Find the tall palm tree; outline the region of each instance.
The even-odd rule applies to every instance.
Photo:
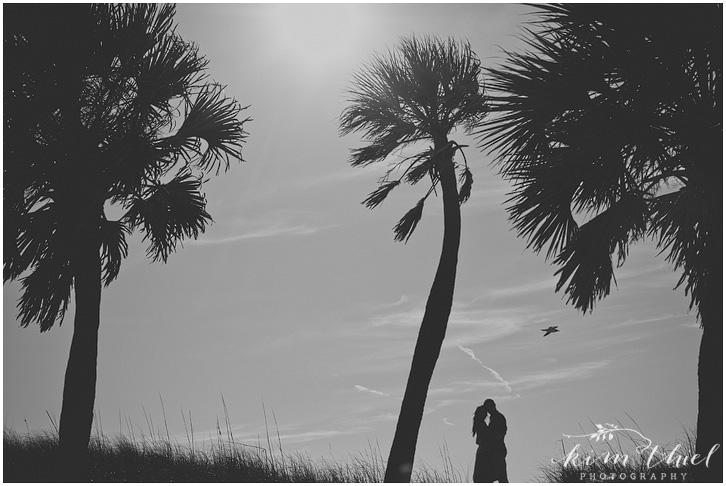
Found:
[[[645,237],[654,237],[668,261],[683,272],[679,279],[697,312],[703,332],[698,365],[699,400],[696,450],[704,458],[722,439],[723,379],[722,261],[722,5],[604,5],[580,4],[563,6],[539,5],[542,15],[539,31],[527,30],[528,52],[508,54],[505,64],[488,71],[493,116],[484,126],[485,146],[500,153],[501,172],[514,183],[509,219],[537,253],[547,247],[547,256],[559,266],[557,290],[564,289],[569,301],[584,312],[593,310],[596,301],[608,295],[614,277],[612,256],[617,253],[619,267],[625,260],[629,245]],[[699,469],[702,478],[721,480],[721,452],[717,450],[708,467]],[[579,225],[572,215],[579,212],[586,221]]]
[[[23,287],[18,310],[22,327],[37,321],[42,333],[63,320],[73,289],[75,298],[74,330],[65,378],[60,426],[60,447],[70,457],[85,456],[91,430],[95,393],[101,290],[117,277],[127,250],[126,236],[138,228],[149,243],[147,253],[153,260],[165,262],[180,240],[198,236],[212,220],[206,210],[201,175],[229,168],[230,158],[241,159],[240,150],[246,134],[239,116],[243,108],[233,99],[226,97],[220,86],[206,82],[206,61],[192,44],[183,41],[174,31],[175,6],[151,4],[131,5],[41,5],[17,4],[5,6],[4,143],[4,281],[20,279]],[[112,206],[121,209],[124,215],[114,221],[106,216]]]
[[[444,217],[444,231],[441,255],[422,321],[385,475],[386,482],[410,482],[418,434],[423,414],[428,388],[444,339],[453,299],[461,226],[460,205],[469,198],[473,178],[465,160],[463,166],[454,161],[455,153],[463,148],[448,137],[454,128],[463,127],[468,134],[485,116],[485,95],[480,79],[480,62],[468,43],[413,36],[402,40],[398,50],[374,57],[370,64],[355,76],[349,106],[341,116],[341,135],[362,130],[368,145],[352,151],[351,164],[355,167],[387,160],[394,152],[421,142],[429,144],[414,155],[391,164],[379,182],[380,186],[365,199],[364,204],[369,208],[374,208],[383,202],[390,192],[402,182],[415,184],[427,177],[432,181],[426,193],[394,228],[396,241],[408,241],[421,218],[425,200],[440,186]],[[460,170],[461,188],[457,189],[457,170]]]

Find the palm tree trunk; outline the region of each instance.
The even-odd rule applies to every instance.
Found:
[[[59,440],[62,460],[65,464],[64,469],[73,474],[77,474],[82,471],[84,460],[87,454],[93,419],[93,412],[95,399],[98,341],[98,333],[100,321],[101,280],[100,234],[92,216],[85,226],[85,231],[80,232],[77,245],[72,256],[72,265],[74,269],[75,301],[76,309],[73,335],[65,377],[59,435]]]
[[[722,343],[723,335],[722,322],[718,322],[715,329],[707,329],[705,323],[700,348],[698,368],[698,383],[699,391],[697,429],[696,434],[696,452],[702,462],[696,467],[696,481],[701,482],[723,482],[723,453],[721,448],[723,436],[723,352]]]
[[[446,156],[441,159],[438,164],[444,210],[444,232],[442,250],[436,274],[430,292],[415,348],[408,380],[388,461],[384,482],[410,482],[419,430],[423,415],[428,389],[445,335],[453,300],[461,225],[461,221],[455,172],[451,152],[446,151]]]
[[[703,330],[699,353],[698,372],[698,387],[699,391],[696,439],[696,452],[703,461],[696,467],[696,480],[700,482],[722,482],[723,474],[723,337],[722,258],[717,258],[701,299],[699,308]],[[719,448],[711,454],[712,450],[717,444]],[[716,248],[723,248],[719,243]]]
[[[723,189],[722,178],[713,176],[722,170],[723,139],[721,129],[705,127],[694,132],[699,136],[689,141],[688,145],[693,153],[694,159],[705,162],[698,166],[699,170],[692,178],[696,187],[701,188],[709,210],[706,227],[711,227],[706,233],[707,239],[700,257],[708,263],[709,273],[702,286],[699,281],[698,292],[700,296],[699,309],[700,319],[703,332],[699,351],[698,374],[698,412],[696,432],[696,453],[703,459],[708,458],[708,465],[704,459],[695,469],[696,480],[700,482],[722,482],[723,478],[723,304]],[[718,443],[718,449],[709,457],[712,450]]]

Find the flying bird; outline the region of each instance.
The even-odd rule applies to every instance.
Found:
[[[545,337],[552,333],[557,332],[559,332],[558,326],[551,326],[545,329],[540,329],[545,333],[543,337]]]

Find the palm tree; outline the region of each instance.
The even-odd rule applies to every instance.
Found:
[[[428,388],[444,339],[453,299],[461,227],[460,205],[469,198],[473,177],[464,159],[464,166],[454,163],[454,154],[463,147],[448,137],[454,128],[463,127],[468,134],[482,119],[485,113],[485,94],[479,77],[480,62],[468,43],[412,36],[402,39],[399,49],[384,56],[375,56],[368,67],[355,75],[349,107],[342,114],[340,126],[343,135],[356,131],[364,132],[368,145],[352,151],[351,164],[356,167],[384,161],[395,152],[420,142],[429,142],[428,147],[391,165],[379,182],[380,186],[367,197],[363,204],[372,209],[383,202],[390,192],[402,182],[415,184],[428,176],[431,184],[427,192],[394,228],[396,241],[408,241],[421,218],[425,200],[440,186],[444,217],[444,231],[442,251],[420,329],[385,476],[387,482],[410,482],[418,434],[423,414]],[[457,189],[457,168],[460,172],[461,188]]]
[[[240,150],[246,134],[238,117],[243,108],[233,99],[227,98],[220,86],[205,82],[207,60],[173,31],[174,5],[41,5],[17,4],[5,6],[4,151],[4,282],[19,279],[23,286],[18,315],[23,328],[36,321],[42,333],[63,320],[73,289],[76,303],[74,330],[64,384],[59,443],[67,458],[84,456],[88,446],[94,408],[101,290],[117,277],[127,250],[126,236],[138,228],[149,243],[147,256],[165,262],[181,240],[198,236],[212,220],[206,209],[206,199],[201,191],[203,174],[229,168],[230,158],[241,159]],[[115,221],[106,217],[110,207],[120,208],[124,215]]]
[[[619,267],[625,260],[631,243],[653,236],[669,262],[683,273],[679,279],[697,312],[703,332],[698,365],[699,400],[696,451],[704,458],[722,439],[723,378],[722,367],[722,12],[721,5],[602,5],[580,4],[563,6],[539,5],[542,15],[540,32],[526,31],[527,53],[509,53],[505,64],[488,71],[492,113],[497,114],[484,125],[485,147],[499,151],[502,174],[515,184],[509,208],[511,222],[536,253],[547,247],[546,257],[559,266],[557,290],[564,289],[569,301],[583,312],[594,310],[595,301],[608,295],[614,277],[612,256],[617,253]],[[719,450],[701,475],[721,481],[721,454]],[[572,214],[579,214],[586,220],[579,225]]]

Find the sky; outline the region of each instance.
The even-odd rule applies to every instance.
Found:
[[[425,193],[425,185],[398,187],[378,209],[369,210],[359,203],[374,189],[387,164],[352,169],[348,162],[350,150],[363,144],[359,133],[339,137],[338,124],[354,75],[374,54],[396,46],[401,37],[413,33],[467,39],[486,67],[500,63],[504,51],[522,47],[517,37],[525,23],[533,19],[531,7],[508,4],[178,4],[177,32],[209,59],[208,74],[247,108],[245,159],[203,186],[214,223],[197,241],[186,241],[165,265],[148,261],[140,235],[133,236],[118,279],[103,293],[99,348],[96,427],[106,435],[145,435],[168,427],[171,435],[186,443],[185,423],[193,422],[195,440],[209,439],[226,414],[238,442],[266,445],[266,431],[279,438],[286,453],[300,452],[314,459],[350,459],[374,449],[387,458],[421,318],[438,260],[443,224],[440,199],[428,199],[422,220],[407,244],[394,242],[392,227]],[[562,456],[577,440],[563,437],[593,432],[596,424],[612,423],[636,429],[659,445],[677,442],[685,430],[695,430],[697,403],[696,367],[701,333],[682,288],[674,290],[679,278],[650,240],[634,245],[625,264],[616,270],[617,288],[589,314],[578,313],[555,288],[555,267],[527,248],[508,223],[504,202],[510,189],[492,165],[495,154],[481,153],[472,142],[465,155],[475,178],[471,199],[462,207],[462,234],[455,298],[448,331],[430,388],[418,442],[416,464],[443,470],[441,451],[445,448],[453,466],[470,481],[476,447],[470,434],[474,408],[491,396],[508,420],[509,480],[526,483],[537,478],[539,466]],[[40,335],[38,327],[20,328],[16,318],[19,284],[10,282],[3,288],[3,425],[18,431],[51,430],[60,413],[63,377],[72,333],[72,304],[63,325]],[[561,331],[544,338],[540,328],[557,325]],[[451,138],[462,144],[468,139],[456,132]]]

